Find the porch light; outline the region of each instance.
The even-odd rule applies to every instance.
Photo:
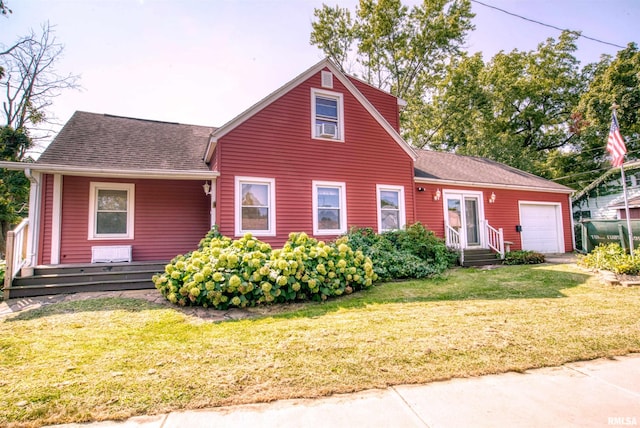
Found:
[[[434,202],[435,201],[439,201],[441,197],[441,192],[439,188],[437,188],[435,193],[433,197]]]
[[[490,196],[488,201],[489,201],[490,205],[491,204],[495,203],[496,199],[496,195],[493,191]]]
[[[210,182],[205,182],[202,187],[204,187],[203,188],[205,195],[211,195],[211,187],[209,183]]]

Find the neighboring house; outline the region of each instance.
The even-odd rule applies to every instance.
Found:
[[[27,263],[33,265],[76,264],[110,260],[143,261],[167,261],[175,255],[192,250],[214,224],[225,235],[236,238],[248,232],[278,248],[292,231],[304,231],[319,239],[330,240],[354,227],[371,227],[380,233],[420,221],[454,247],[503,249],[503,241],[511,241],[511,249],[527,249],[550,253],[567,252],[573,249],[570,199],[571,189],[496,162],[478,158],[413,149],[399,136],[399,114],[405,102],[343,73],[331,62],[324,59],[220,128],[202,127],[81,112],[76,112],[36,163],[24,170],[32,182]]]
[[[587,219],[602,220],[609,220],[626,219],[623,189],[620,168],[612,168],[606,172],[572,197],[572,212],[575,220]],[[640,219],[640,160],[624,164],[628,202],[630,210],[630,219]]]

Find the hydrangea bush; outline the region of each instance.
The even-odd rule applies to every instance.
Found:
[[[601,244],[594,249],[589,254],[578,257],[577,264],[583,267],[596,270],[607,270],[619,275],[636,275],[640,274],[640,259],[633,257],[629,254],[617,243],[611,243],[607,244]]]
[[[291,233],[288,240],[282,249],[273,250],[270,245],[255,238],[249,233],[237,240],[232,240],[212,230],[201,242],[197,250],[174,258],[165,268],[165,272],[153,277],[154,284],[169,301],[181,305],[198,305],[220,309],[232,307],[244,307],[267,303],[312,300],[318,301],[370,287],[377,278],[371,260],[360,251],[354,251],[349,244],[349,238],[345,236],[328,244],[310,237],[304,233]]]

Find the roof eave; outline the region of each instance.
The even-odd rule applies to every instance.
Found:
[[[134,170],[128,169],[106,168],[83,167],[53,164],[46,164],[15,162],[0,162],[0,168],[5,168],[15,170],[22,170],[29,169],[36,172],[77,176],[103,177],[120,178],[166,179],[185,180],[207,180],[214,179],[221,174],[217,171],[189,170],[176,170],[156,169]]]
[[[492,183],[483,183],[452,180],[432,178],[417,177],[413,178],[416,183],[427,184],[448,185],[452,185],[479,188],[504,189],[505,190],[525,190],[529,191],[553,193],[571,194],[573,190],[568,188],[566,189],[558,189],[534,186],[504,184]]]

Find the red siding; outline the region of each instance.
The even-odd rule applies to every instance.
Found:
[[[208,197],[203,194],[202,182],[171,180],[116,180],[96,178],[65,176],[63,183],[62,208],[63,206],[60,263],[74,263],[91,262],[91,245],[132,245],[132,257],[134,261],[145,261],[168,260],[179,254],[195,249],[199,241],[208,231],[210,222]],[[91,181],[100,182],[122,182],[135,184],[135,220],[133,240],[88,240],[89,190]],[[51,234],[49,228],[45,236],[45,242]],[[49,257],[45,250],[44,258]]]
[[[640,208],[630,208],[629,211],[630,215],[630,219],[640,219]],[[626,213],[625,209],[618,209],[619,217],[621,219],[626,219]]]
[[[39,240],[38,246],[38,264],[50,264],[51,248],[52,213],[53,199],[53,176],[50,174],[45,174],[42,176],[41,183],[42,188],[41,191],[42,199],[41,212],[40,235],[43,238]]]
[[[312,180],[346,182],[347,226],[372,227],[377,230],[377,213],[376,184],[405,186],[407,223],[413,223],[413,160],[369,114],[336,78],[332,91],[344,94],[345,142],[311,139],[311,88],[321,88],[319,72],[249,119],[218,141],[221,175],[218,181],[218,224],[223,235],[235,236],[235,213],[234,196],[235,176],[276,178],[276,237],[260,237],[275,246],[282,246],[291,231],[304,231],[312,235]],[[328,239],[333,237],[322,236],[317,238]]]
[[[349,79],[356,87],[383,116],[396,131],[399,131],[399,112],[398,99],[394,96],[388,93],[374,87],[355,78],[348,76]]]
[[[417,219],[438,236],[444,237],[444,197],[437,201],[432,200],[437,190],[454,190],[483,191],[484,217],[493,228],[503,228],[505,241],[513,242],[512,250],[522,249],[520,233],[516,231],[516,225],[520,224],[519,201],[560,203],[563,223],[565,252],[573,252],[573,244],[571,232],[571,214],[567,194],[528,191],[454,186],[445,186],[417,183],[416,188],[420,187],[426,189],[421,192],[416,190],[416,197]],[[491,204],[488,200],[492,192],[496,195],[495,203]]]

